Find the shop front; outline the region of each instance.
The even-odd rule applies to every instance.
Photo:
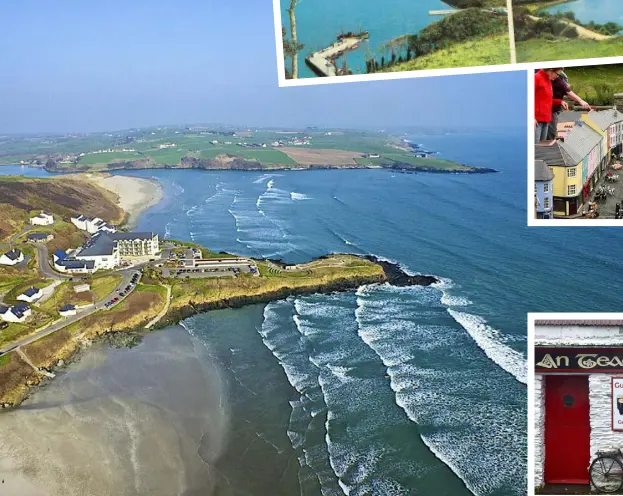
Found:
[[[535,483],[537,487],[547,484],[590,484],[588,467],[599,450],[623,447],[623,321],[548,322],[541,325],[537,322],[535,329],[535,389]]]

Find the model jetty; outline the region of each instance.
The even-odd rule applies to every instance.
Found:
[[[350,32],[337,34],[337,41],[328,47],[313,53],[306,58],[306,63],[316,75],[323,77],[342,75],[346,75],[351,73],[345,64],[340,68],[338,68],[337,61],[338,58],[344,56],[346,52],[358,49],[362,41],[369,38],[369,31],[362,31],[358,33]]]

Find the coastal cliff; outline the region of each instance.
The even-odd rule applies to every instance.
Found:
[[[151,330],[173,325],[193,315],[212,310],[266,303],[294,296],[351,291],[363,285],[385,283],[401,286],[418,285],[427,286],[439,281],[432,276],[407,274],[398,265],[372,256],[331,255],[320,257],[305,264],[289,266],[279,261],[257,261],[261,276],[240,276],[235,278],[177,279],[156,280],[153,271],[144,275],[143,282],[118,310],[99,312],[34,343],[24,346],[22,350],[34,366],[49,374],[57,371],[79,357],[81,351],[102,340],[113,346],[132,346],[138,343],[142,335],[147,332],[144,326],[162,311],[166,301],[166,284],[173,288],[171,303],[165,315]],[[9,362],[3,364],[0,379],[0,404],[4,409],[17,407],[39,386],[44,386],[51,379],[37,371],[14,351],[2,357]]]

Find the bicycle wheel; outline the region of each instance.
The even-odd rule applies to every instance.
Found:
[[[623,466],[617,457],[610,456],[598,456],[592,463],[589,469],[589,475],[592,484],[598,492],[605,493],[615,493],[619,491],[623,485]]]

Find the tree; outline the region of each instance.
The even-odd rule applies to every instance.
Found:
[[[298,79],[298,52],[305,46],[298,43],[295,10],[296,6],[302,0],[291,0],[290,6],[287,10],[290,22],[290,40],[284,39],[284,54],[292,58],[291,79]]]

